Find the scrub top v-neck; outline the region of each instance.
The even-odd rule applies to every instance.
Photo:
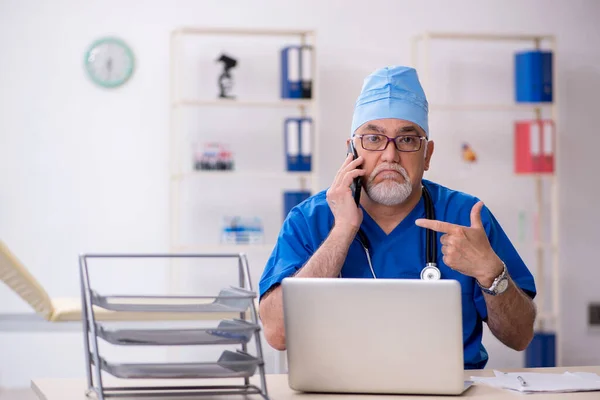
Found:
[[[425,230],[415,225],[416,219],[425,217],[424,201],[422,197],[417,204],[397,226],[396,225],[388,235],[367,212],[363,209],[363,221],[360,227],[370,242],[370,255],[375,275],[379,278],[418,278],[422,269],[425,265],[426,260],[425,255],[426,244],[425,237]],[[355,278],[359,277],[372,278],[365,252],[357,237],[351,245],[348,256],[341,271],[342,277],[349,278]],[[402,254],[398,253],[399,248],[403,249]]]

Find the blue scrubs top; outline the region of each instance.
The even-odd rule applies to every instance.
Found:
[[[293,274],[304,265],[327,237],[334,222],[334,218],[326,201],[326,192],[322,191],[304,201],[292,209],[283,224],[275,247],[266,265],[259,284],[260,297],[270,288]],[[378,278],[420,279],[420,273],[425,264],[426,256],[426,230],[415,225],[416,219],[425,217],[424,201],[422,197],[418,204],[394,230],[387,235],[365,211],[361,227],[371,244],[370,252],[373,268]],[[475,279],[451,269],[444,264],[439,239],[442,234],[437,232],[438,248],[437,261],[443,279],[455,279],[461,283],[462,297],[464,360],[465,369],[483,369],[488,361],[488,354],[482,343],[482,322],[487,319],[487,311],[483,294]],[[481,213],[482,221],[492,247],[498,256],[504,261],[513,281],[532,298],[536,295],[536,290],[533,277],[500,225],[490,211],[484,206]],[[453,190],[427,180],[421,182],[429,189],[435,209],[436,219],[470,227],[470,214],[472,207],[480,200],[467,194]],[[351,245],[341,272],[343,278],[372,278],[364,250],[356,237]]]

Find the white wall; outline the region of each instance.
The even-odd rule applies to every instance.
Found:
[[[168,229],[169,31],[181,26],[302,28],[318,30],[318,44],[320,109],[322,186],[326,186],[341,162],[354,102],[364,76],[381,65],[410,63],[409,37],[426,30],[554,34],[558,39],[560,126],[558,176],[560,181],[562,330],[561,341],[564,365],[600,364],[599,335],[586,326],[586,306],[589,301],[600,301],[597,287],[600,271],[591,261],[600,214],[594,210],[598,163],[594,156],[600,140],[595,128],[595,95],[600,87],[600,56],[598,52],[600,3],[593,1],[417,1],[265,1],[248,3],[240,1],[31,1],[1,0],[0,11],[0,237],[9,244],[53,296],[78,296],[76,254],[89,251],[167,251]],[[430,116],[437,147],[429,178],[476,194],[487,202],[516,243],[518,235],[517,212],[524,209],[530,223],[532,200],[521,198],[534,192],[527,180],[512,177],[511,120],[524,114],[439,113]],[[437,46],[431,95],[443,100],[511,100],[511,53],[519,45],[503,46],[497,52],[486,46],[469,48]],[[32,376],[82,376],[80,335],[73,333],[0,334],[0,385],[25,386]],[[132,45],[139,65],[132,81],[118,91],[105,91],[93,86],[84,75],[82,64],[84,51],[94,39],[115,33]],[[522,355],[502,348],[488,333],[485,339],[492,357],[489,366],[520,366]],[[477,168],[468,168],[459,162],[459,143],[466,138],[477,149],[481,162]],[[0,312],[29,311],[25,304],[0,286]],[[529,262],[533,260],[528,237],[518,245]],[[157,289],[165,283],[158,274],[143,285]],[[260,275],[261,256],[253,264],[253,275]],[[23,361],[15,367],[12,356]]]

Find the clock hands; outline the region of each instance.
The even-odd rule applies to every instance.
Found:
[[[86,67],[89,77],[97,84],[109,88],[114,88],[122,85],[129,79],[132,74],[134,61],[132,52],[127,45],[118,39],[110,38],[104,38],[94,43],[86,54]]]
[[[108,72],[108,76],[107,79],[110,79],[112,68],[113,63],[111,58],[108,58],[106,62],[106,67]]]

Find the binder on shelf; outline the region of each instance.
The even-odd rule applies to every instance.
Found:
[[[312,99],[312,56],[313,48],[310,46],[302,46],[300,56],[301,56],[300,65],[300,71],[302,90],[302,98],[307,99]]]
[[[285,119],[284,128],[284,134],[285,138],[284,142],[286,155],[286,163],[288,171],[311,171],[312,163],[312,119],[308,117],[291,117]]]
[[[312,53],[313,49],[312,46],[304,45],[300,46],[296,45],[291,45],[281,49],[281,98],[287,98],[298,99],[302,98],[307,99],[312,98]]]
[[[555,126],[553,120],[531,120],[529,121],[519,121],[515,122],[514,152],[514,167],[516,173],[554,173],[554,156]]]
[[[515,54],[515,98],[517,102],[552,102],[553,98],[553,81],[552,73],[553,69],[552,62],[552,52],[539,50],[529,50],[527,51],[519,52]]]
[[[299,204],[303,201],[310,197],[311,195],[310,191],[302,190],[297,191],[284,191],[284,200],[283,219],[284,221],[292,208]]]
[[[556,334],[552,332],[536,332],[531,342],[525,352],[525,360],[526,368],[531,368],[556,367]]]

